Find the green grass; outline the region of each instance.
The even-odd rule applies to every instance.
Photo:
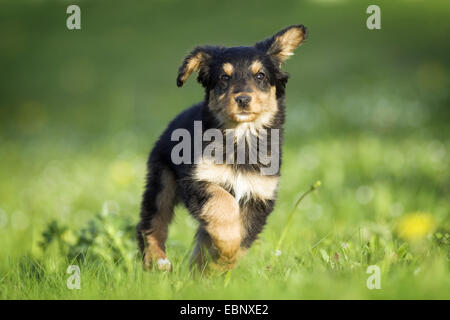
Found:
[[[74,33],[65,30],[65,5],[51,0],[30,4],[23,1],[2,2],[0,13],[0,65],[2,72],[0,90],[0,299],[123,299],[321,299],[450,298],[449,248],[450,218],[449,118],[450,48],[446,38],[450,29],[447,1],[411,3],[379,1],[382,11],[382,31],[368,31],[364,26],[368,1],[337,1],[333,4],[312,1],[286,1],[282,7],[275,2],[206,4],[198,2],[112,3],[106,11],[104,1],[81,2],[83,31]],[[233,272],[227,275],[201,276],[189,273],[187,262],[196,224],[183,207],[177,207],[166,250],[174,266],[173,272],[143,272],[136,258],[136,243],[129,227],[137,223],[148,151],[165,126],[179,111],[202,98],[202,91],[192,78],[182,90],[175,87],[176,71],[184,54],[196,44],[217,43],[228,45],[251,44],[290,23],[303,23],[310,28],[310,38],[285,66],[291,75],[287,90],[287,121],[279,199],[262,235]],[[81,270],[81,290],[68,290],[66,285],[68,265],[77,264]],[[366,286],[368,265],[381,267],[381,290],[369,290]],[[319,179],[323,185],[303,200],[290,220],[289,215],[298,197]],[[288,229],[276,255],[279,239],[288,222]],[[45,235],[54,240],[44,249]],[[84,259],[73,258],[80,252],[87,254]],[[423,220],[414,218],[419,211]]]

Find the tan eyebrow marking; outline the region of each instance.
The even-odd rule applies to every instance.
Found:
[[[263,67],[262,63],[258,60],[256,60],[251,64],[250,68],[253,73],[254,74],[258,73],[262,68]]]
[[[233,73],[234,69],[233,65],[232,64],[227,62],[228,63],[224,63],[222,67],[226,74],[230,76]]]

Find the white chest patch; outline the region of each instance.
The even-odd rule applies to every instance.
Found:
[[[267,176],[254,173],[246,173],[235,171],[231,166],[223,164],[217,164],[209,162],[204,162],[197,165],[194,175],[196,180],[205,181],[218,184],[234,190],[235,198],[238,202],[242,200],[245,202],[252,197],[256,197],[262,200],[274,200],[278,184],[278,176]]]

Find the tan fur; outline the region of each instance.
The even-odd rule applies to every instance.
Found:
[[[277,41],[277,46],[272,46],[275,47],[281,48],[281,50],[275,54],[282,62],[294,54],[294,50],[303,42],[305,36],[303,32],[300,28],[291,28],[281,35],[275,38],[276,43]],[[271,53],[269,49],[269,55]]]
[[[234,170],[231,165],[223,164],[216,164],[212,161],[204,161],[197,165],[194,175],[195,179],[217,184],[226,187],[235,189],[236,201],[251,199],[249,197],[257,198],[264,201],[267,200],[273,200],[275,197],[278,184],[278,177],[276,176],[261,175],[256,172],[241,172]]]
[[[250,67],[250,71],[251,70],[253,74],[257,74],[262,68],[262,66],[263,66],[261,62],[257,60],[255,60]]]
[[[255,89],[252,95],[252,103],[257,108],[262,110],[255,119],[251,122],[243,122],[236,125],[230,127],[234,132],[236,139],[246,136],[250,133],[257,135],[259,130],[263,129],[265,127],[270,127],[272,121],[275,115],[278,110],[278,104],[276,100],[276,90],[275,86],[271,87],[269,94]]]
[[[269,93],[260,91],[255,88],[253,88],[254,93],[252,97],[254,100],[253,104],[260,106],[261,110],[260,116],[258,118],[255,122],[256,127],[270,126],[270,122],[273,117],[278,110],[278,104],[276,100],[276,86],[271,86]]]
[[[225,73],[229,76],[231,76],[234,70],[234,66],[230,63],[224,63],[222,67]]]
[[[212,247],[215,263],[232,266],[236,261],[242,238],[242,226],[239,213],[239,205],[232,195],[216,184],[212,184],[207,187],[207,191],[210,195],[209,200],[205,203],[199,216],[205,223],[204,229],[209,235],[212,241]]]
[[[252,92],[246,93],[251,96],[252,100],[249,109],[247,110],[251,115],[246,122],[242,122],[235,116],[241,112],[234,99],[240,93],[232,94],[228,93],[219,97],[216,96],[213,89],[209,93],[209,107],[216,117],[226,128],[237,129],[239,134],[242,130],[238,130],[238,128],[241,124],[245,124],[240,128],[251,129],[254,131],[270,125],[271,121],[278,110],[278,104],[276,98],[276,87],[272,86],[268,92],[260,91],[256,87],[252,87]]]
[[[144,254],[144,263],[146,267],[151,267],[154,259],[166,259],[165,248],[165,243],[167,239],[168,231],[168,226],[173,216],[173,212],[176,193],[176,185],[175,178],[171,172],[166,169],[161,173],[161,182],[163,187],[157,198],[157,205],[158,211],[154,216],[151,222],[152,228],[144,232],[144,238],[147,244]]]
[[[186,66],[185,72],[181,78],[181,81],[184,83],[193,71],[198,71],[200,67],[204,60],[203,54],[199,52],[193,57],[189,60]]]

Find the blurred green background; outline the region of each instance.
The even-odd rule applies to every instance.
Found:
[[[17,1],[0,1],[0,298],[7,298],[289,298],[450,298],[449,249],[450,170],[449,165],[450,127],[450,1],[346,1],[342,0],[252,1]],[[287,88],[287,114],[285,151],[279,200],[262,236],[230,278],[210,278],[194,281],[187,272],[185,260],[196,226],[183,208],[177,209],[168,244],[168,257],[181,267],[170,274],[141,274],[109,269],[100,277],[96,268],[84,264],[85,288],[74,293],[65,287],[67,263],[59,252],[44,252],[39,245],[47,225],[54,220],[72,230],[80,229],[99,212],[112,213],[137,223],[148,152],[166,125],[177,113],[203,98],[203,91],[193,76],[181,90],[175,86],[176,72],[184,56],[196,45],[213,44],[230,46],[251,45],[288,25],[299,23],[309,27],[309,37],[284,67],[291,75]],[[317,179],[322,181],[322,187],[299,206],[275,265],[269,265],[277,240],[296,197]],[[382,290],[367,290],[365,268],[371,264],[382,265]],[[81,30],[66,29],[66,7],[77,3],[81,8]],[[366,9],[372,3],[381,7],[381,30],[368,30]],[[41,277],[29,270],[42,270]]]

